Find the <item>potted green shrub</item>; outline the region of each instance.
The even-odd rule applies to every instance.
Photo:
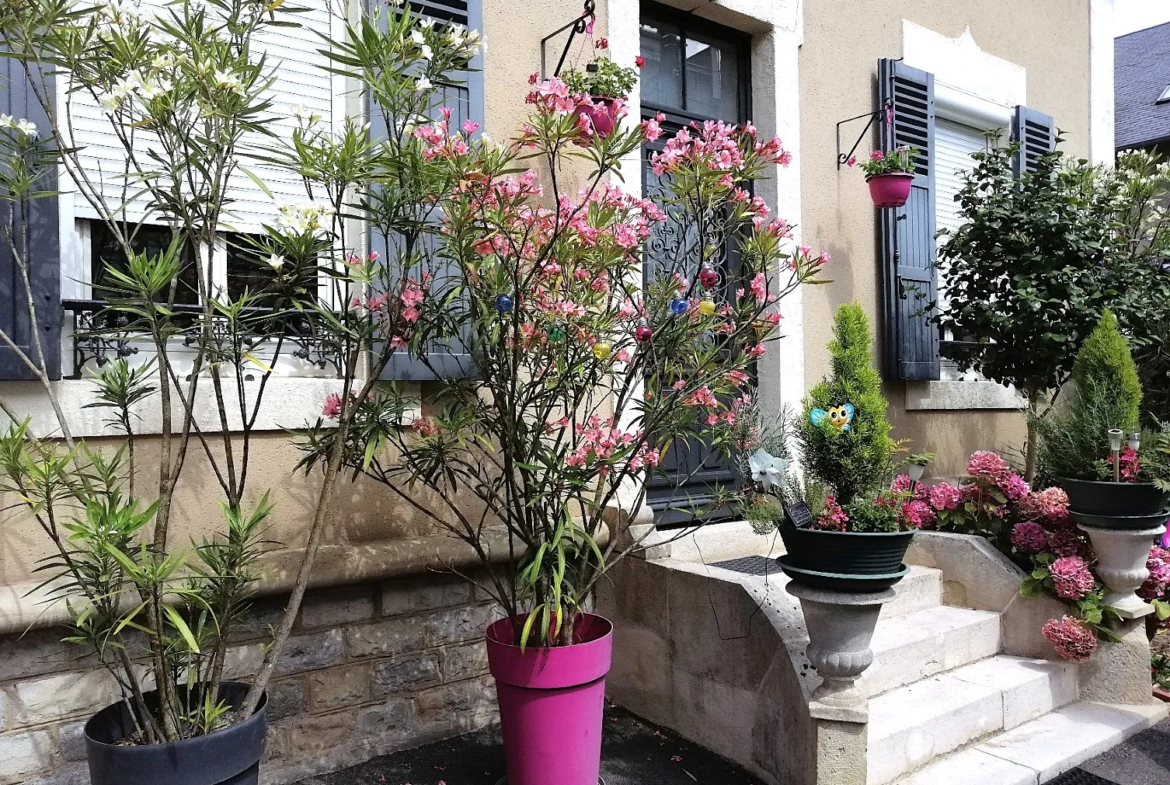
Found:
[[[901,562],[915,530],[904,523],[901,514],[903,494],[889,489],[893,457],[899,445],[892,439],[879,375],[873,365],[871,333],[862,307],[850,303],[838,309],[829,350],[832,357],[832,374],[812,389],[805,401],[803,415],[795,429],[797,451],[807,475],[800,481],[794,475],[779,485],[754,491],[745,515],[777,526],[788,553],[780,557],[781,567],[793,580],[813,587],[841,591],[872,591],[890,587],[909,571]]]
[[[607,55],[608,43],[605,38],[600,38],[595,46],[596,57],[582,69],[574,68],[567,69],[560,78],[571,94],[588,96],[590,101],[579,101],[573,112],[585,122],[587,136],[594,133],[604,138],[612,134],[627,111],[626,100],[637,81],[636,68],[619,66]],[[578,140],[579,145],[585,144]]]
[[[1076,388],[1069,406],[1035,422],[1039,440],[1040,470],[1059,484],[1069,496],[1070,515],[1079,523],[1100,528],[1143,530],[1162,525],[1170,514],[1170,456],[1166,451],[1168,435],[1166,429],[1139,434],[1142,389],[1130,349],[1112,313],[1106,311],[1078,354],[1071,375]]]
[[[887,153],[876,149],[860,165],[864,173],[871,197],[876,207],[883,208],[894,208],[903,206],[907,202],[913,183],[916,157],[921,153],[916,147],[901,146]],[[852,158],[850,162],[851,167],[855,162]]]

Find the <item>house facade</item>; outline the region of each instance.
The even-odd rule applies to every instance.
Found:
[[[586,6],[567,0],[420,0],[411,4],[424,13],[480,29],[487,45],[478,72],[451,99],[461,115],[482,122],[485,134],[504,139],[521,125],[530,73],[552,73],[566,37],[549,35],[592,8],[595,37],[605,36],[615,61],[647,60],[640,83],[630,97],[631,113],[663,114],[676,126],[710,119],[754,123],[764,136],[779,135],[796,160],[758,188],[776,214],[795,220],[799,242],[832,253],[827,286],[811,287],[785,301],[783,339],[771,347],[759,370],[759,395],[770,410],[799,406],[804,393],[829,370],[826,347],[835,307],[856,299],[872,317],[896,436],[913,441],[913,452],[937,452],[936,476],[957,475],[971,451],[1019,446],[1023,435],[1022,401],[1013,392],[948,366],[925,307],[946,290],[934,266],[935,230],[955,226],[954,192],[989,130],[1043,149],[1061,132],[1070,153],[1105,162],[1113,154],[1111,0],[976,0],[972,2],[781,0],[599,0]],[[476,558],[383,488],[359,482],[340,491],[306,606],[271,691],[271,732],[265,779],[281,783],[485,725],[493,720],[492,688],[480,639],[495,607],[448,571],[473,566]],[[35,566],[49,552],[33,525],[0,502],[0,784],[85,782],[81,722],[113,699],[113,685],[59,643],[61,611],[37,604]],[[20,337],[39,330],[75,436],[99,438],[104,424],[85,374],[98,360],[142,347],[75,342],[71,334],[100,308],[103,237],[96,217],[60,172],[56,203],[38,223],[44,259],[34,286],[44,323],[20,323],[24,293],[10,261],[0,258],[0,326]],[[262,637],[283,606],[312,512],[317,479],[291,473],[299,457],[283,430],[316,418],[338,383],[309,335],[272,379],[254,446],[254,487],[282,490],[269,537],[283,545],[266,559],[261,598],[235,652],[235,673],[247,673],[262,655]],[[336,125],[363,106],[362,89],[322,70],[312,31],[340,30],[326,0],[306,0],[305,27],[265,43],[280,62],[275,97]],[[924,150],[908,210],[875,211],[860,173],[841,164],[857,140],[856,155],[908,142]],[[47,433],[55,422],[36,382],[0,348],[0,397]],[[206,490],[215,484],[195,467],[178,493],[178,538],[199,536],[219,515]],[[94,173],[118,168],[120,153],[105,132],[97,105],[70,106]],[[276,215],[277,205],[249,178],[240,176],[234,230],[245,236]],[[214,252],[223,287],[247,285],[248,266],[228,236]],[[303,199],[296,182],[259,168],[254,172],[278,198]],[[640,158],[625,167],[625,188],[650,188]],[[6,113],[30,116],[30,97],[9,90]],[[391,371],[423,392],[429,382],[405,363]],[[569,49],[569,61],[589,58],[591,42],[580,36]],[[162,423],[143,409],[142,432],[157,435]]]

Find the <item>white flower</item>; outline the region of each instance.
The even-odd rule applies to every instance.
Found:
[[[170,52],[162,52],[155,56],[155,57],[152,61],[152,67],[157,70],[162,70],[171,68],[176,64],[176,60],[174,54]]]
[[[6,114],[0,114],[0,128],[15,128],[16,120],[13,116]]]
[[[412,30],[411,38],[416,46],[421,46],[425,45],[426,41],[424,34],[418,29]]]
[[[422,59],[429,61],[433,59],[433,51],[430,46],[424,44],[420,47]]]
[[[428,17],[424,17],[426,18],[421,19],[419,23],[422,28],[427,29],[431,29],[435,24],[435,19]]]
[[[464,40],[465,28],[461,25],[457,23],[453,23],[448,27],[446,39],[457,46]]]
[[[430,79],[424,76],[418,79],[415,86],[415,92],[423,92],[433,88],[433,84]]]
[[[283,267],[285,260],[283,256],[273,253],[268,257],[268,264],[273,270],[278,271]]]
[[[218,89],[239,94],[243,94],[243,87],[238,75],[233,72],[224,70],[216,70],[213,78]]]
[[[303,119],[308,115],[308,111],[304,104],[298,103],[290,107],[290,111],[293,116],[298,119]]]
[[[16,130],[25,137],[32,138],[36,138],[38,135],[38,130],[36,125],[32,122],[28,120],[21,120],[15,124]]]

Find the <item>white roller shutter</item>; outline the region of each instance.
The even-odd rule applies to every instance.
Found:
[[[308,111],[321,117],[322,124],[332,128],[334,119],[334,101],[333,76],[324,70],[328,60],[317,51],[325,44],[319,34],[331,34],[331,20],[327,0],[302,0],[297,6],[310,9],[295,16],[301,27],[268,28],[253,43],[258,52],[266,52],[269,65],[277,70],[272,88],[273,114],[283,116],[269,125],[279,140],[289,140],[295,121],[290,116],[292,106],[301,105]],[[82,165],[95,185],[100,181],[108,203],[112,208],[123,201],[123,179],[126,154],[102,109],[86,96],[75,94],[72,99],[73,144],[84,149],[81,154]],[[270,198],[245,174],[239,172],[230,180],[231,215],[224,218],[225,229],[257,232],[261,223],[273,223],[279,202],[307,200],[305,188],[295,175],[257,164],[242,156],[241,163],[263,181],[276,198]],[[75,194],[75,215],[79,218],[97,218],[97,214],[82,195]],[[145,152],[154,141],[140,131],[135,139],[136,155],[148,162]],[[163,6],[162,0],[147,0],[141,4],[143,13]],[[252,144],[273,147],[273,139],[247,139]],[[141,220],[142,210],[128,210],[130,220]]]

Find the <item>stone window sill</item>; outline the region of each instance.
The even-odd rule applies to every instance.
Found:
[[[1015,389],[988,381],[932,381],[928,382],[908,382],[906,386],[906,411],[962,410],[990,410],[1017,411],[1026,408],[1026,401]]]

